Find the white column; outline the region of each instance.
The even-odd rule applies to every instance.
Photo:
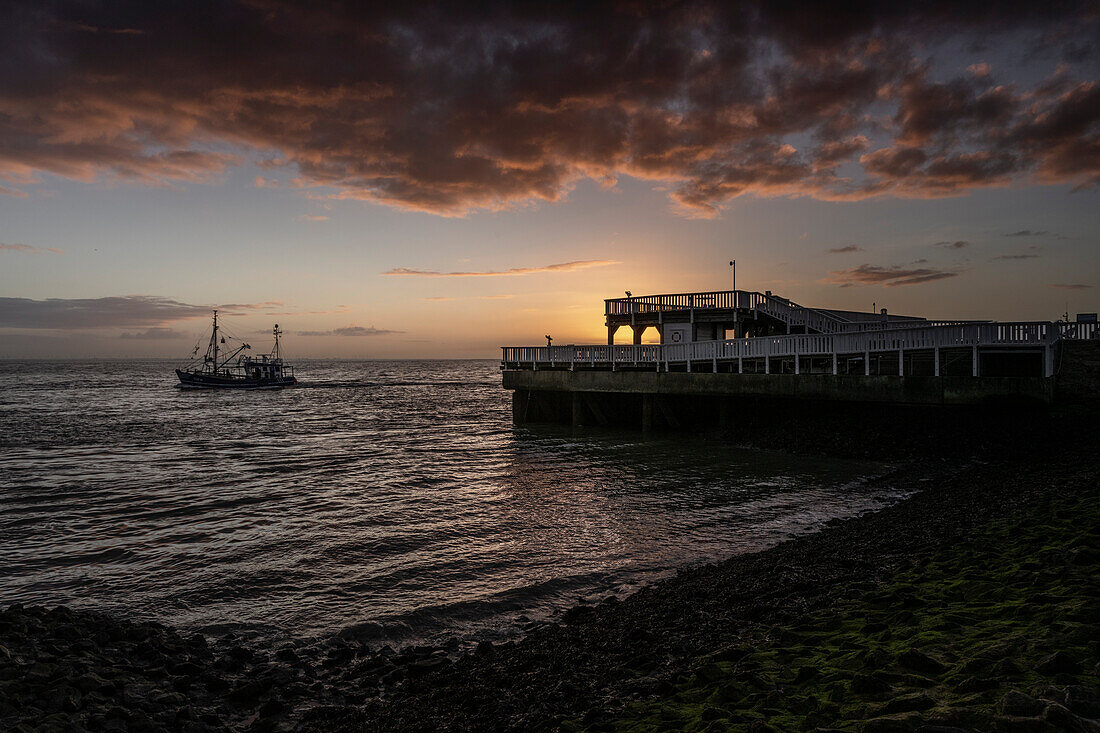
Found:
[[[939,347],[934,347],[934,375],[938,377],[940,374],[940,351]]]
[[[975,344],[972,348],[972,375],[975,377],[979,376],[979,361],[978,348]]]
[[[770,357],[767,355],[765,355],[765,374],[770,374]]]
[[[899,365],[898,363],[899,371],[899,376],[904,376],[904,362],[903,349],[899,347]]]
[[[742,374],[743,372],[743,357],[739,355],[738,358],[738,374]]]
[[[832,355],[832,374],[837,376],[838,372],[838,356],[835,351]]]
[[[865,369],[865,376],[868,376],[870,372],[869,357],[869,350],[865,350],[864,357],[865,357],[864,361]]]

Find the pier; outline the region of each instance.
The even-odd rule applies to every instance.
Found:
[[[1100,355],[1100,333],[1095,322],[927,320],[919,317],[807,307],[768,292],[719,291],[617,298],[604,301],[608,345],[502,346],[503,387],[513,390],[513,418],[516,423],[544,421],[602,425],[629,424],[648,429],[658,423],[674,428],[701,421],[722,425],[751,402],[757,408],[772,409],[775,400],[886,405],[977,405],[995,403],[1053,404],[1065,391],[1058,388],[1064,365],[1092,364]],[[614,345],[617,330],[630,327],[634,344]],[[662,342],[642,345],[642,335],[655,327]]]

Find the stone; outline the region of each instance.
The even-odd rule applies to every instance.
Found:
[[[1043,704],[1034,698],[1024,693],[1015,690],[1011,690],[1003,696],[998,706],[999,711],[1004,715],[1009,716],[1037,716],[1043,711]]]
[[[1035,669],[1040,673],[1048,676],[1062,673],[1067,674],[1078,674],[1081,670],[1081,666],[1076,660],[1064,651],[1057,651],[1041,660]]]
[[[890,700],[883,706],[882,711],[888,715],[898,713],[928,710],[935,706],[935,701],[929,696],[923,693],[917,693],[896,697]]]
[[[1057,703],[1050,703],[1043,712],[1043,719],[1061,730],[1071,733],[1100,733],[1100,723],[1078,716],[1064,706]]]
[[[1066,688],[1063,703],[1073,712],[1084,717],[1096,719],[1100,717],[1100,700],[1095,689],[1079,685],[1071,685]]]
[[[911,733],[919,722],[919,714],[909,713],[904,715],[886,716],[873,718],[864,722],[860,728],[861,733]]]
[[[908,668],[924,674],[940,674],[946,670],[946,666],[938,660],[916,649],[910,649],[900,655],[898,659],[899,663]]]
[[[1049,723],[1041,718],[1029,717],[999,716],[993,719],[992,729],[1000,733],[1054,733],[1058,730]]]
[[[997,689],[1000,685],[1000,681],[994,678],[968,677],[962,680],[955,686],[955,690],[961,694],[969,694]]]

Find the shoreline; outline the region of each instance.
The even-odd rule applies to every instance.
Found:
[[[95,613],[11,607],[0,612],[0,725],[18,731],[21,724],[80,729],[160,728],[175,730],[401,730],[405,729],[496,730],[575,728],[606,730],[627,727],[640,708],[657,709],[684,691],[707,665],[733,664],[746,644],[777,650],[793,642],[788,630],[844,604],[860,604],[900,574],[922,571],[936,554],[979,535],[993,522],[1024,522],[1051,503],[1096,495],[1097,458],[1087,447],[1059,447],[1050,439],[1029,445],[1027,454],[995,445],[990,463],[970,462],[961,468],[945,460],[908,463],[887,476],[917,492],[900,502],[756,552],[693,568],[646,586],[626,598],[570,609],[559,622],[536,627],[519,640],[494,645],[486,643],[457,658],[441,647],[375,648],[340,632],[312,650],[291,645],[254,650],[232,634],[211,641],[157,624],[124,622]],[[766,719],[735,722],[710,710],[704,727],[724,730],[767,725]],[[1076,660],[1086,685],[1096,677],[1090,659]],[[1096,555],[1085,555],[1087,571],[1096,572]],[[908,730],[920,722],[910,720],[893,729]],[[995,709],[995,699],[974,704]]]

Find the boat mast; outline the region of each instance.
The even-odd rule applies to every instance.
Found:
[[[218,352],[218,339],[217,312],[215,308],[213,312],[213,328],[211,340],[213,351],[213,359],[212,366],[215,373],[217,372]]]
[[[272,352],[272,358],[276,360],[280,358],[279,338],[282,332],[281,332],[277,323],[273,328],[274,342],[274,346]]]

